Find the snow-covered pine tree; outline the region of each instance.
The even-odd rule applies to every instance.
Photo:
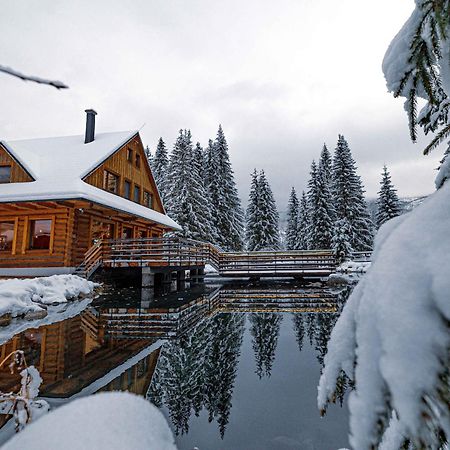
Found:
[[[308,240],[310,248],[315,249],[327,249],[331,248],[333,233],[333,209],[331,193],[326,180],[325,166],[317,166],[314,160],[311,166],[310,179],[308,185],[308,213],[309,217],[308,232]]]
[[[351,238],[350,245],[356,251],[366,251],[371,250],[373,242],[373,225],[367,207],[364,196],[364,191],[361,180],[356,171],[356,165],[347,142],[343,136],[339,135],[338,141],[333,160],[333,186],[334,208],[336,216],[336,220],[346,219],[351,231]]]
[[[353,250],[351,243],[353,237],[351,228],[348,221],[345,217],[337,220],[334,225],[332,244],[332,249],[336,256],[336,261],[340,264],[351,257]]]
[[[144,150],[146,157],[149,163],[151,168],[152,168],[153,160],[153,156],[150,149],[148,145],[147,145]]]
[[[178,223],[182,226],[183,230],[179,233],[184,237],[206,241],[211,241],[211,215],[209,207],[207,203],[208,197],[205,191],[203,181],[200,176],[200,169],[198,165],[198,161],[195,157],[190,130],[180,130],[180,132],[170,158],[168,176],[167,209],[170,216]]]
[[[212,148],[208,147],[207,152],[207,164],[206,177],[212,208],[213,224],[218,236],[217,244],[225,250],[240,250],[243,248],[244,222],[244,217],[234,178],[233,172],[229,158],[227,142],[221,126],[219,126],[217,136]]]
[[[307,197],[305,191],[302,191],[302,195],[299,202],[299,210],[297,227],[297,231],[295,241],[295,250],[305,250],[310,248],[308,238],[309,215],[308,206],[308,202]]]
[[[248,205],[246,211],[246,225],[245,229],[246,247],[249,251],[257,250],[261,237],[261,224],[259,214],[259,176],[255,168],[251,176],[252,176]]]
[[[324,144],[321,153],[319,163],[319,170],[321,173],[324,180],[331,191],[332,185],[332,157],[325,143]]]
[[[263,170],[259,175],[258,184],[259,190],[258,203],[258,226],[260,230],[259,241],[255,249],[253,250],[276,250],[280,249],[279,216],[272,191],[268,181]]]
[[[167,187],[169,161],[168,154],[165,143],[162,138],[160,138],[151,164],[152,172],[162,200],[164,205],[165,205],[167,201],[167,197],[168,185]]]
[[[389,220],[400,215],[401,213],[401,208],[397,194],[392,182],[390,174],[387,169],[386,165],[383,166],[382,179],[380,183],[381,187],[379,193],[378,191],[379,196],[377,200],[377,213],[376,215],[377,227],[379,227],[384,223]]]
[[[299,206],[299,202],[294,186],[292,188],[288,204],[287,216],[286,241],[286,250],[294,250],[296,247],[296,242],[298,230]]]

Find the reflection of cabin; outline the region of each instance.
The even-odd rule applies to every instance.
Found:
[[[177,224],[166,216],[138,131],[94,134],[95,111],[87,110],[86,135],[15,141],[0,141],[0,275],[41,275],[59,273],[71,273],[83,261],[85,253],[98,238],[128,238],[161,237],[164,232],[180,228]]]

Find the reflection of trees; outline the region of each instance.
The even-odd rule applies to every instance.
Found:
[[[250,331],[253,338],[252,345],[255,354],[256,366],[256,374],[261,378],[264,376],[270,376],[273,363],[275,359],[275,354],[282,317],[280,314],[274,313],[253,313],[250,317],[251,326]]]
[[[302,351],[305,334],[305,323],[304,319],[303,314],[299,313],[294,313],[293,316],[293,326],[296,339],[299,349],[300,353]]]
[[[327,348],[328,342],[330,338],[331,332],[340,314],[334,313],[317,313],[315,319],[315,327],[314,331],[315,343],[315,348],[317,352],[316,357],[322,368],[324,364],[324,359],[327,352]]]
[[[158,364],[148,393],[149,399],[158,406],[166,405],[176,434],[188,432],[191,413],[198,415],[204,407],[208,412],[210,421],[216,419],[219,425],[219,429],[222,437],[228,424],[237,365],[243,336],[245,316],[237,314],[222,314],[199,324],[186,335],[169,342],[162,349]]]

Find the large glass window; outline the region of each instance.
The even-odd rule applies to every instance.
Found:
[[[29,245],[30,249],[39,249],[44,250],[50,248],[50,242],[51,232],[52,220],[44,219],[37,220],[30,220],[30,241]]]
[[[104,171],[104,181],[103,185],[104,189],[108,191],[113,193],[118,194],[119,184],[119,177],[116,175],[108,171]]]
[[[127,161],[132,163],[133,159],[133,151],[129,146],[127,149]]]
[[[132,198],[131,197],[131,182],[130,182],[126,180],[124,182],[124,197],[128,199]]]
[[[135,185],[134,190],[134,194],[133,198],[134,202],[139,203],[140,203],[140,187]]]
[[[144,191],[144,205],[149,208],[153,208],[153,195],[150,193],[146,191]]]
[[[9,183],[11,180],[11,166],[7,165],[3,166],[0,166],[0,183]]]
[[[122,232],[122,239],[132,239],[133,237],[133,228],[127,227],[123,227]]]
[[[13,243],[14,237],[14,230],[15,226],[14,222],[0,222],[0,251],[11,251]]]
[[[139,154],[137,153],[136,152],[135,163],[136,167],[139,168],[141,167],[141,159]]]

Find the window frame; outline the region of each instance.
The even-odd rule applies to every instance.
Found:
[[[128,162],[132,164],[133,162],[133,153],[134,153],[132,148],[128,146],[127,149],[126,158]]]
[[[138,151],[137,153],[136,151],[135,156],[135,167],[138,169],[142,168],[141,167],[141,156]]]
[[[131,200],[133,188],[133,184],[131,181],[131,180],[124,178],[123,185],[123,197],[128,200]],[[126,194],[126,190],[125,187],[128,183],[129,187],[129,195],[127,198]]]
[[[143,205],[148,208],[153,210],[154,198],[153,194],[149,191],[145,189],[144,188],[143,195]],[[148,195],[150,200],[150,204],[147,202],[145,202],[146,193]]]
[[[104,168],[103,179],[103,190],[104,190],[115,195],[120,195],[121,177],[118,173],[112,170]],[[107,174],[110,174],[117,178],[116,191],[116,192],[107,189],[107,182],[106,184],[107,178]]]
[[[0,163],[0,168],[7,167],[5,168],[9,168],[9,177],[8,181],[1,181],[1,178],[0,180],[0,184],[7,184],[12,182],[12,164],[2,163],[1,165]]]
[[[141,187],[137,184],[134,184],[133,189],[133,202],[140,204],[141,204],[142,195],[142,191]],[[136,192],[140,193],[139,194],[139,197],[137,201],[136,198]]]
[[[27,216],[24,228],[22,253],[31,252],[46,254],[53,254],[54,246],[54,239],[56,220],[56,216],[52,215],[53,216],[45,215],[38,216]],[[32,232],[31,223],[40,220],[47,220],[51,222],[50,231],[49,249],[36,249],[31,247],[31,234]]]
[[[15,255],[16,253],[17,242],[18,226],[18,217],[3,217],[0,219],[0,223],[12,223],[14,224],[13,235],[13,239],[10,252],[9,250],[0,250],[1,255],[4,251],[5,253],[3,254],[8,254]]]

